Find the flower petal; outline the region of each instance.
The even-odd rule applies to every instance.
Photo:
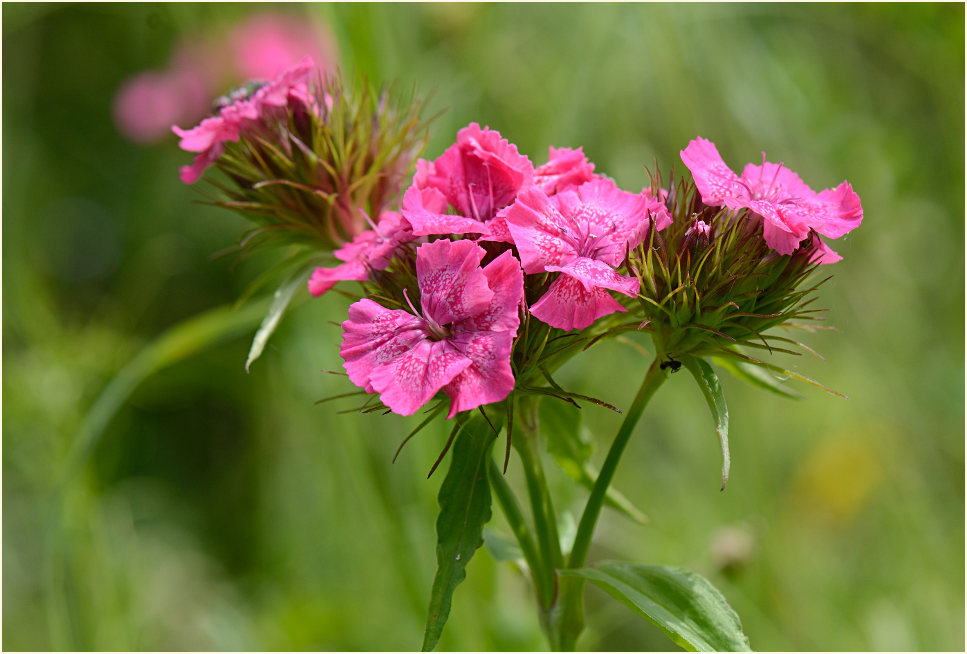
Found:
[[[830,248],[815,232],[812,236],[812,243],[815,251],[809,262],[811,263],[830,264],[842,260],[841,256]]]
[[[486,309],[461,322],[456,328],[468,331],[509,331],[515,336],[520,325],[519,307],[523,299],[523,274],[519,263],[509,250],[504,252],[482,270],[493,293],[493,297]]]
[[[350,380],[370,393],[374,392],[370,379],[373,370],[386,364],[411,348],[416,341],[426,338],[423,320],[405,311],[387,309],[368,299],[363,299],[349,307],[347,320],[342,323],[343,337],[340,353]]]
[[[461,372],[472,364],[471,360],[456,350],[448,340],[431,341],[424,337],[411,337],[416,332],[408,332],[395,339],[402,345],[405,340],[406,349],[392,357],[386,364],[374,368],[370,375],[372,388],[379,393],[381,401],[396,413],[403,415],[411,415],[429,401],[442,388]]]
[[[622,275],[602,261],[581,257],[563,266],[549,266],[545,269],[549,272],[559,271],[579,281],[589,293],[593,288],[605,288],[620,292],[631,297],[637,296],[641,284],[637,278]]]
[[[514,203],[504,214],[507,226],[511,233],[519,252],[524,271],[529,274],[544,272],[546,265],[560,265],[576,256],[575,243],[566,237],[570,223],[542,191],[534,186],[521,192]]]
[[[416,267],[421,295],[421,300],[424,317],[442,326],[457,321],[465,320],[487,310],[494,296],[487,278],[479,267],[485,251],[473,242],[467,240],[451,241],[442,239],[420,246],[417,251]]]
[[[448,418],[452,418],[456,413],[472,409],[482,405],[503,400],[513,390],[515,382],[510,362],[515,331],[497,332],[466,332],[455,334],[450,340],[452,346],[472,362],[442,389],[452,399]]]
[[[499,132],[472,123],[459,131],[456,142],[435,161],[432,173],[425,175],[427,184],[440,190],[460,214],[481,222],[492,220],[498,210],[513,202],[519,190],[529,185],[533,178],[533,166],[527,157],[519,153],[515,145],[502,138]]]
[[[531,314],[551,326],[566,330],[582,329],[590,325],[598,318],[615,312],[628,311],[603,288],[594,288],[588,291],[581,282],[563,273],[551,285],[545,295],[531,307]]]
[[[721,206],[727,198],[740,197],[749,197],[749,193],[739,177],[725,164],[713,143],[700,137],[691,141],[685,149],[680,152],[681,159],[690,170],[704,203],[713,206]]]
[[[308,281],[308,287],[311,294],[317,297],[328,291],[339,281],[368,281],[370,277],[367,267],[362,260],[353,260],[332,268],[317,267]]]
[[[830,238],[839,238],[860,225],[863,218],[863,212],[859,196],[853,190],[850,184],[845,181],[833,190],[827,189],[817,194],[817,201],[822,203],[823,209],[819,214],[820,218],[810,224],[811,227],[821,234]]]
[[[593,179],[594,164],[588,161],[581,148],[576,149],[564,148],[557,149],[552,146],[549,150],[548,162],[534,170],[534,184],[549,196],[570,187],[578,186]]]
[[[765,153],[763,153],[763,165],[747,164],[743,170],[741,178],[747,188],[751,190],[754,196],[779,203],[784,200],[812,198],[817,194],[799,178],[799,176],[781,163],[777,164],[765,161]]]
[[[422,236],[436,234],[454,234],[483,233],[488,231],[483,223],[473,219],[458,215],[447,214],[447,201],[442,192],[435,188],[419,188],[415,182],[404,194],[402,205],[402,212],[407,221],[412,225],[413,235]]]

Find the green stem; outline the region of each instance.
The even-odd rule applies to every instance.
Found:
[[[539,398],[521,397],[516,416],[519,437],[515,442],[522,461],[540,553],[540,567],[533,572],[536,582],[541,591],[538,596],[540,609],[541,624],[547,634],[553,649],[557,649],[553,631],[550,624],[550,614],[555,604],[558,583],[556,569],[564,567],[564,559],[561,549],[555,513],[540,458],[539,427],[537,412]]]
[[[500,467],[491,458],[490,465],[490,476],[492,487],[498,502],[518,542],[525,560],[530,568],[539,597],[545,596],[549,599],[552,595],[553,588],[546,589],[539,587],[537,573],[542,564],[532,535],[525,521],[521,508]]]
[[[617,433],[594,485],[579,524],[574,544],[567,563],[568,569],[576,569],[584,566],[590,546],[593,533],[609,487],[623,452],[638,421],[651,397],[667,377],[667,372],[660,368],[661,356],[657,356],[650,367]],[[583,606],[584,579],[576,577],[566,577],[561,580],[559,606],[554,612],[552,625],[562,649],[573,651],[584,625]]]

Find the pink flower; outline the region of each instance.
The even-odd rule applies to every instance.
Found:
[[[612,290],[634,297],[639,291],[639,279],[618,274],[615,269],[624,260],[628,248],[637,246],[646,235],[649,227],[648,206],[653,200],[647,193],[635,194],[619,190],[611,180],[601,178],[549,197],[536,186],[521,192],[515,203],[504,215],[519,252],[525,273],[561,272],[544,295],[531,308],[531,313],[551,326],[567,330],[585,328],[602,316],[625,309],[607,291]],[[666,228],[672,219],[665,210],[664,214],[653,214],[658,229]]]
[[[681,153],[682,160],[691,171],[704,203],[713,206],[725,206],[734,210],[745,208],[763,217],[763,236],[767,244],[779,254],[788,255],[795,251],[812,230],[830,238],[838,238],[861,224],[862,210],[859,198],[846,180],[834,189],[828,189],[816,193],[793,172],[778,164],[766,162],[764,152],[762,165],[747,164],[740,178],[725,164],[713,143],[703,138],[696,138]],[[811,241],[820,244],[818,260],[826,264],[841,258],[818,238]]]
[[[230,102],[219,109],[218,114],[204,120],[197,126],[187,130],[172,125],[173,132],[181,138],[179,145],[183,150],[199,153],[192,164],[181,168],[180,177],[184,183],[191,184],[198,180],[206,169],[220,157],[227,142],[237,141],[242,131],[254,124],[268,111],[286,105],[290,98],[304,104],[309,100],[308,84],[313,65],[311,59],[306,58],[270,82],[259,87],[251,97],[230,98]]]
[[[210,109],[210,94],[203,78],[196,71],[188,69],[175,69],[162,71],[145,71],[126,80],[118,91],[114,101],[114,118],[120,132],[132,141],[139,143],[151,143],[159,141],[170,133],[170,124],[184,120],[195,120]]]
[[[233,55],[233,63],[243,79],[271,79],[303,58],[308,57],[319,63],[319,67],[326,67],[336,60],[334,38],[324,24],[312,23],[306,17],[274,13],[266,13],[250,16],[233,28],[227,40]]]
[[[593,179],[594,164],[589,162],[581,149],[557,148],[551,146],[549,150],[548,162],[535,169],[534,182],[543,192],[549,196],[567,188],[580,185]]]
[[[383,270],[387,268],[394,254],[401,245],[414,239],[410,225],[398,212],[386,211],[380,216],[379,221],[372,229],[360,233],[352,241],[334,252],[335,257],[346,263],[332,268],[320,267],[316,269],[308,282],[309,291],[315,296],[320,296],[329,290],[339,281],[366,281],[370,279],[370,270]]]
[[[422,313],[387,309],[366,298],[350,306],[348,319],[343,324],[344,333],[341,352],[349,378],[368,392],[376,392],[389,408],[402,415],[412,415],[441,390],[452,399],[448,418],[460,412],[505,399],[515,385],[510,361],[513,342],[519,325],[518,307],[523,298],[523,282],[520,264],[507,250],[482,269],[480,264],[486,252],[472,241],[438,240],[418,248],[416,262]]]
[[[411,187],[404,196],[402,210],[417,235],[442,234],[490,233],[490,225],[499,210],[513,202],[519,191],[532,183],[534,170],[530,161],[496,131],[472,123],[458,132],[456,143],[449,148],[434,162],[420,161]],[[448,205],[454,208],[456,215],[445,213]]]

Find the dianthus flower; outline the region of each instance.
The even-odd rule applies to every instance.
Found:
[[[370,279],[370,270],[385,270],[401,245],[414,239],[410,224],[396,211],[384,211],[372,230],[367,230],[357,235],[352,241],[334,252],[334,256],[345,263],[331,268],[317,267],[308,282],[309,291],[315,296],[320,296],[329,290],[339,281],[366,281]]]
[[[402,214],[411,222],[415,235],[446,234],[491,234],[490,226],[498,211],[514,201],[518,192],[532,183],[534,174],[532,162],[496,131],[472,123],[459,131],[456,142],[433,162],[422,160],[418,162],[413,184],[403,197]],[[508,235],[501,230],[492,236],[504,241]],[[446,214],[448,204],[454,208],[455,214]]]
[[[594,179],[594,164],[588,161],[581,148],[574,149],[568,148],[557,148],[550,146],[549,151],[548,161],[534,170],[534,182],[548,197],[573,186],[578,186]]]
[[[523,297],[523,276],[518,261],[507,250],[482,269],[480,264],[485,254],[483,249],[471,241],[438,240],[418,247],[416,257],[416,267],[422,312],[388,309],[369,299],[363,299],[350,306],[348,319],[343,324],[343,341],[340,353],[350,380],[370,393],[379,393],[383,403],[396,413],[410,416],[442,390],[451,400],[449,418],[460,412],[505,399],[515,385],[510,361],[513,343],[520,321],[518,309]]]
[[[180,179],[188,185],[198,180],[206,169],[222,155],[226,142],[237,141],[241,132],[260,120],[266,111],[287,105],[290,99],[306,104],[310,102],[308,86],[313,64],[312,59],[306,58],[270,82],[260,85],[250,97],[247,93],[233,93],[226,98],[226,102],[218,111],[217,115],[204,119],[199,125],[187,130],[172,125],[172,129],[181,139],[179,145],[183,150],[199,153],[192,164],[180,168]]]
[[[767,163],[764,152],[761,165],[747,164],[740,178],[725,164],[713,143],[703,138],[695,138],[681,153],[681,158],[691,172],[704,203],[713,206],[725,206],[733,210],[746,208],[763,218],[763,236],[768,246],[783,256],[790,254],[799,248],[801,242],[810,235],[811,230],[829,238],[838,238],[860,225],[863,213],[859,198],[848,182],[844,181],[834,189],[827,189],[817,193],[800,180],[797,174],[780,164]],[[820,239],[814,235],[810,242],[816,249],[815,261],[831,263],[841,258]]]
[[[664,229],[672,220],[667,210],[650,212],[648,206],[657,204],[648,192],[636,194],[621,191],[611,180],[600,178],[550,197],[535,186],[523,191],[504,216],[520,255],[525,273],[560,272],[547,291],[530,309],[532,314],[549,325],[566,330],[583,329],[602,316],[625,310],[607,291],[612,290],[634,297],[639,291],[639,279],[619,274],[615,270],[623,261],[629,248],[637,246],[647,234],[650,213],[658,229]]]

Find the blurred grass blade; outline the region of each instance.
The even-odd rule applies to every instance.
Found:
[[[114,376],[85,415],[72,443],[61,481],[64,485],[81,468],[113,417],[137,386],[146,378],[164,368],[252,329],[269,308],[269,299],[265,298],[238,309],[226,305],[213,309],[173,326],[146,346]]]
[[[422,650],[430,651],[437,645],[450,612],[452,595],[456,587],[466,576],[466,566],[476,550],[483,544],[483,527],[491,519],[491,502],[490,485],[487,475],[491,447],[496,439],[495,428],[499,430],[503,415],[496,412],[494,429],[483,416],[476,413],[467,418],[453,445],[449,471],[441,486],[438,498],[441,510],[436,525],[438,538],[437,551],[437,570],[432,587]]]
[[[702,359],[697,357],[685,357],[683,363],[695,379],[708,405],[716,424],[716,430],[719,436],[723,459],[722,468],[722,480],[721,491],[725,488],[729,477],[730,467],[730,455],[728,439],[729,419],[728,410],[718,377],[710,365]]]
[[[262,353],[269,338],[276,329],[294,294],[305,282],[309,272],[306,268],[302,268],[285,281],[274,293],[272,303],[259,328],[254,337],[245,365],[246,373],[250,372],[250,366]]]
[[[723,596],[709,581],[700,575],[683,569],[664,566],[649,566],[618,562],[606,562],[593,567],[574,570],[561,570],[561,574],[582,577],[597,585],[637,613],[657,626],[676,644],[689,651],[751,651],[750,643],[743,632],[739,618]]]

